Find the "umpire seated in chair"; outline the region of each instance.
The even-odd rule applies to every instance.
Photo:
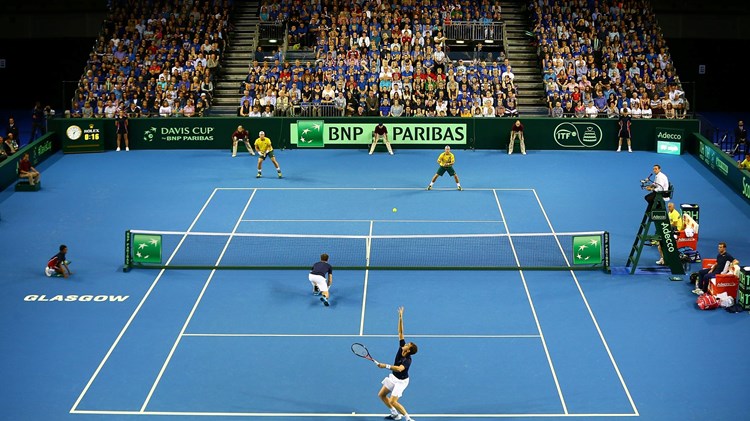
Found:
[[[654,181],[650,184],[644,186],[643,188],[650,191],[644,198],[648,203],[649,209],[653,207],[657,195],[661,196],[665,202],[670,200],[673,192],[673,187],[669,181],[667,176],[661,170],[661,166],[657,164],[653,166]],[[659,207],[659,202],[657,202],[656,207]]]

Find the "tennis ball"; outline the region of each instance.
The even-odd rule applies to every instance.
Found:
[[[394,207],[392,210],[392,212],[395,212],[393,213],[397,212],[397,208]]]

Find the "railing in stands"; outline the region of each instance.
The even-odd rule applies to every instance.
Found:
[[[503,24],[495,22],[490,23],[455,21],[445,25],[445,35],[448,39],[465,40],[484,40],[503,41]]]

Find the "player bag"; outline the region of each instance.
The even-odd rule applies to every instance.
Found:
[[[713,295],[707,293],[698,297],[696,302],[698,306],[701,310],[706,310],[715,309],[719,307],[720,303]]]

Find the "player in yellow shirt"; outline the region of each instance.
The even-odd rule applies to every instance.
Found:
[[[265,136],[264,131],[259,131],[259,137],[255,140],[254,145],[255,149],[258,155],[257,173],[256,178],[260,178],[262,175],[262,163],[266,158],[270,157],[277,171],[279,178],[282,178],[282,173],[279,165],[274,155],[271,140]]]
[[[745,155],[745,159],[738,164],[739,169],[750,170],[750,153],[748,153]]]
[[[676,209],[674,203],[670,202],[668,204],[668,217],[674,234],[676,240],[679,232],[684,229],[684,225],[683,218],[680,214]],[[660,255],[660,259],[656,263],[659,265],[665,265],[664,258],[662,248],[659,242],[658,249]]]
[[[436,173],[433,177],[430,183],[427,188],[427,190],[431,190],[435,181],[446,172],[451,176],[453,176],[456,182],[458,191],[462,190],[460,183],[459,178],[453,168],[453,164],[455,163],[455,156],[451,152],[450,146],[445,146],[445,151],[439,155],[437,160],[439,167]]]

